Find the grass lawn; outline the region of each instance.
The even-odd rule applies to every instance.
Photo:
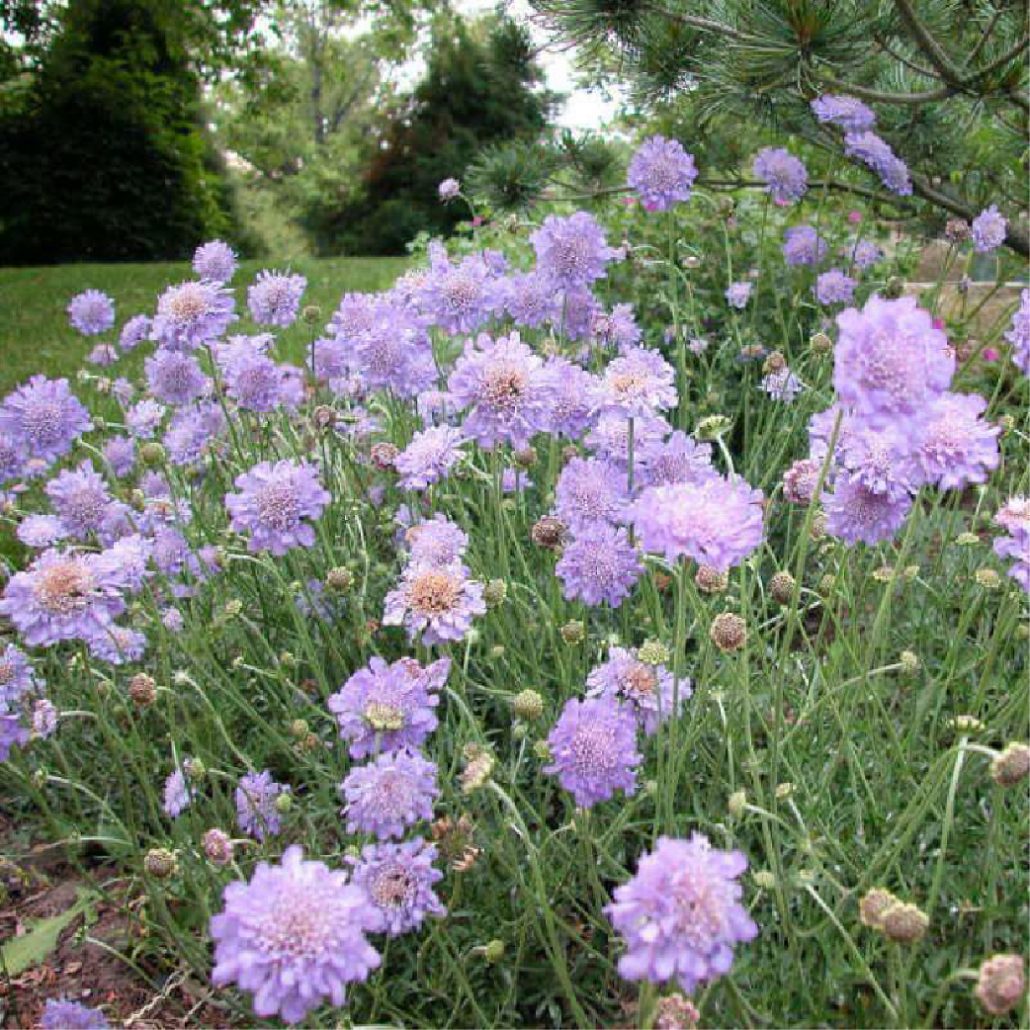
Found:
[[[73,377],[96,340],[84,339],[68,325],[65,309],[72,295],[93,287],[109,293],[116,301],[118,330],[131,315],[154,312],[157,294],[167,285],[193,276],[188,262],[136,264],[80,264],[38,268],[0,268],[0,308],[5,316],[0,326],[0,397],[34,373]],[[326,322],[344,292],[377,290],[386,287],[408,264],[405,258],[329,258],[292,261],[290,270],[304,274],[310,280],[304,303],[320,305]],[[245,288],[266,263],[244,261],[234,280],[239,307],[245,308]],[[292,351],[310,340],[311,328],[299,325],[280,335],[287,353],[296,358]],[[106,341],[115,339],[113,332],[99,339]]]

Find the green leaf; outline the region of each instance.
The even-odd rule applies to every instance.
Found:
[[[36,921],[28,933],[9,941],[0,948],[0,968],[12,977],[41,962],[56,949],[61,934],[79,915],[85,915],[87,924],[96,920],[92,905],[99,896],[95,891],[78,888],[76,902],[63,912],[55,916]]]

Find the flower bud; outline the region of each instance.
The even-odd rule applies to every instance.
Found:
[[[991,776],[998,785],[1004,787],[1011,787],[1018,784],[1030,775],[1030,747],[1022,743],[1016,742],[1010,742],[994,759],[991,766]]]
[[[985,567],[976,570],[974,577],[978,585],[987,590],[993,591],[998,589],[1001,585],[1001,578],[999,574],[995,569],[989,567]]]
[[[727,433],[732,426],[732,420],[723,415],[715,414],[704,418],[699,421],[695,430],[695,435],[699,440],[706,441],[716,440]]]
[[[143,465],[150,467],[154,467],[162,465],[166,458],[166,452],[164,447],[156,441],[147,441],[140,446],[139,451],[139,456]]]
[[[915,653],[910,650],[906,650],[901,652],[899,659],[903,674],[914,675],[921,669],[921,660]]]
[[[532,447],[526,447],[514,452],[514,460],[516,465],[521,469],[526,470],[530,469],[536,465],[538,458],[537,451]]]
[[[566,533],[566,526],[561,520],[553,516],[544,515],[534,524],[531,530],[531,540],[537,546],[549,550],[555,550],[562,546]]]
[[[647,665],[657,666],[668,663],[671,659],[672,655],[668,647],[660,641],[651,639],[644,642],[638,650],[637,655],[639,661]]]
[[[1015,954],[996,954],[984,962],[980,967],[975,995],[986,1011],[995,1016],[1004,1015],[1020,1004],[1026,991],[1024,964],[1022,956]]]
[[[483,590],[483,599],[488,608],[496,608],[503,604],[507,595],[507,583],[502,579],[493,579],[486,583]]]
[[[148,851],[144,858],[144,869],[146,873],[158,879],[166,879],[174,875],[178,869],[178,863],[176,854],[170,850],[162,848],[153,848]]]
[[[809,343],[810,348],[814,353],[819,354],[829,353],[833,348],[833,343],[830,337],[826,334],[822,332],[817,332],[810,338]]]
[[[374,466],[382,471],[394,468],[394,462],[400,452],[398,448],[393,444],[388,442],[376,442],[370,449],[370,458]]]
[[[561,629],[561,635],[564,641],[569,644],[577,644],[583,641],[586,635],[584,622],[573,620],[563,625]]]
[[[747,803],[747,798],[745,790],[739,790],[730,795],[727,805],[728,811],[733,818],[740,818],[744,811]]]
[[[516,717],[528,722],[532,722],[540,718],[543,713],[544,705],[542,696],[537,691],[530,689],[525,689],[516,695],[513,702],[513,710]]]
[[[488,963],[493,964],[499,963],[504,957],[506,948],[505,943],[501,940],[497,939],[493,939],[484,946],[482,954]]]
[[[219,828],[211,828],[203,834],[202,845],[205,856],[213,865],[221,867],[230,864],[233,858],[234,846],[230,836]]]
[[[770,890],[774,889],[776,885],[776,878],[773,872],[769,870],[758,870],[753,875],[754,882],[760,889]]]
[[[293,806],[293,799],[290,793],[283,792],[276,796],[274,804],[276,811],[280,814],[286,814],[290,812]]]
[[[301,314],[302,321],[308,325],[315,325],[321,320],[322,312],[320,307],[315,304],[308,304],[303,307]]]
[[[789,604],[793,597],[795,586],[795,579],[788,571],[781,571],[774,574],[769,581],[769,592],[775,601],[782,605]]]
[[[328,589],[338,592],[347,592],[354,586],[355,580],[354,573],[349,569],[342,566],[338,566],[329,570],[325,578],[325,584]]]
[[[694,1030],[698,1025],[700,1018],[700,1013],[693,1002],[680,993],[675,993],[658,999],[654,1023],[655,1030]]]
[[[884,297],[888,299],[897,299],[901,297],[904,289],[904,282],[899,276],[892,276],[887,279],[882,293]]]

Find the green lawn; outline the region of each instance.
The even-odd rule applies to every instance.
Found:
[[[0,397],[32,374],[41,372],[51,376],[73,376],[96,340],[85,340],[68,325],[65,310],[70,297],[87,288],[98,288],[108,293],[117,301],[117,329],[132,315],[153,312],[157,294],[167,285],[192,276],[188,262],[136,264],[83,264],[36,268],[0,268]],[[406,258],[329,258],[292,261],[291,270],[308,276],[309,284],[304,303],[320,305],[326,321],[344,292],[377,290],[386,287],[407,266]],[[262,267],[279,267],[260,262],[244,261],[234,280],[240,310],[245,309],[246,287]],[[280,336],[288,353],[294,338],[309,340],[311,329],[299,325]],[[114,340],[113,332],[100,339]]]

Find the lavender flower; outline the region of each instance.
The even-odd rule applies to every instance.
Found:
[[[594,336],[601,345],[616,347],[622,354],[640,344],[643,333],[636,321],[632,306],[626,302],[614,305],[610,313],[600,313],[595,317],[593,329]]]
[[[404,398],[416,397],[437,382],[437,371],[429,338],[423,327],[412,323],[404,317],[388,314],[371,329],[361,334],[353,344],[353,367],[365,387],[389,390]]]
[[[54,515],[40,514],[31,514],[24,517],[17,527],[16,534],[18,540],[27,546],[34,549],[41,549],[49,547],[68,536],[68,532],[60,517]]]
[[[858,268],[864,270],[869,268],[878,263],[883,258],[883,252],[875,243],[869,240],[858,240],[850,247],[845,247],[842,254],[851,261]]]
[[[764,376],[759,387],[775,400],[790,404],[804,388],[804,383],[786,366]]]
[[[504,302],[505,292],[496,287],[497,276],[483,254],[470,254],[457,263],[451,263],[445,254],[437,254],[433,259],[431,269],[420,293],[420,303],[427,317],[435,324],[450,333],[468,333],[477,331]]]
[[[916,490],[921,482],[920,470],[915,461],[909,427],[906,423],[875,425],[851,418],[845,421],[838,442],[838,461],[854,483],[875,494],[887,494],[893,500],[902,500]]]
[[[980,213],[971,223],[971,228],[974,250],[979,253],[985,253],[992,252],[1004,243],[1007,230],[1007,222],[1005,218],[998,210],[997,205],[991,205]]]
[[[22,453],[23,458],[35,459],[49,463],[66,454],[80,435],[93,428],[87,410],[71,392],[67,379],[51,380],[38,374],[6,396],[0,406],[0,434],[4,434]]]
[[[522,343],[517,333],[494,340],[482,333],[475,342],[469,340],[448,379],[448,390],[458,404],[469,409],[463,424],[463,432],[487,450],[504,441],[517,448],[528,446],[530,439],[543,425],[547,408],[547,382],[541,359]]]
[[[402,489],[421,491],[444,478],[462,456],[461,448],[465,440],[460,430],[448,425],[432,426],[416,434],[411,442],[394,460],[394,466],[402,477],[399,483]]]
[[[250,835],[262,842],[269,836],[276,836],[281,831],[281,818],[277,799],[291,793],[291,788],[274,780],[270,771],[266,769],[259,773],[250,773],[241,777],[235,791],[235,801],[237,813],[237,823],[241,831]]]
[[[486,613],[482,584],[469,579],[465,567],[456,562],[449,565],[428,566],[412,563],[404,570],[400,586],[386,595],[382,622],[384,626],[403,625],[412,641],[419,637],[426,647],[440,642],[462,640],[468,632],[474,616]]]
[[[403,837],[407,828],[422,820],[430,820],[433,814],[433,802],[439,793],[436,783],[437,766],[414,751],[401,750],[396,752],[382,754],[366,765],[352,768],[340,787],[345,803],[343,813],[347,820],[347,833],[369,833],[381,840]]]
[[[1021,301],[1018,310],[1014,313],[1011,326],[1005,333],[1005,338],[1012,344],[1012,359],[1018,369],[1026,376],[1030,376],[1030,289],[1022,289],[1021,294]]]
[[[677,686],[674,675],[662,664],[649,664],[640,660],[638,650],[613,646],[606,661],[594,669],[586,679],[588,697],[609,696],[629,704],[635,713],[645,733],[650,736],[656,732],[660,723],[669,718],[692,694],[691,680],[682,677]]]
[[[23,725],[20,715],[0,713],[0,763],[7,761],[13,749],[23,747],[31,738],[30,731]]]
[[[556,292],[554,285],[546,276],[536,271],[516,274],[508,278],[505,285],[504,306],[516,324],[523,327],[538,328],[548,323],[559,325],[562,317],[562,299],[560,293]]]
[[[460,194],[461,186],[459,180],[455,178],[446,178],[439,183],[438,188],[438,194],[439,198],[442,202],[447,203],[457,198]]]
[[[280,557],[295,546],[310,547],[315,543],[314,529],[307,520],[317,520],[332,497],[322,486],[316,468],[309,463],[290,460],[274,462],[262,462],[235,478],[235,485],[240,492],[226,495],[225,502],[233,530],[240,533],[249,532],[248,549],[253,552],[267,550]]]
[[[113,300],[107,294],[95,289],[89,289],[72,298],[67,310],[71,326],[84,336],[100,335],[110,329],[115,323],[115,309]]]
[[[307,286],[307,279],[303,276],[265,270],[261,270],[248,290],[248,306],[253,320],[260,324],[287,327],[293,324],[298,315],[300,300]]]
[[[646,488],[631,506],[629,514],[645,550],[662,554],[671,563],[684,556],[722,572],[743,562],[764,540],[763,494],[738,477],[726,478],[714,474],[698,483],[682,483]]]
[[[208,378],[204,375],[196,359],[187,353],[162,347],[145,360],[144,366],[149,387],[154,397],[167,404],[175,406],[185,405],[205,395],[210,385]]]
[[[559,718],[547,738],[552,761],[543,771],[557,776],[561,786],[572,794],[578,807],[589,808],[614,796],[618,789],[629,795],[634,794],[636,787],[636,768],[643,759],[636,746],[637,725],[632,709],[609,695],[582,700],[571,699],[566,702]]]
[[[654,135],[645,140],[635,152],[629,164],[627,181],[629,186],[639,194],[644,208],[652,212],[666,211],[678,203],[690,199],[692,185],[698,174],[694,159],[677,140],[671,140],[659,135]]]
[[[110,1025],[104,1015],[99,1009],[91,1008],[79,1003],[62,999],[47,999],[39,1025],[40,1030],[106,1030]]]
[[[221,240],[215,239],[199,246],[194,253],[193,262],[193,269],[200,278],[226,284],[232,279],[237,267],[237,255],[229,245]]]
[[[45,684],[41,678],[37,677],[30,661],[26,654],[14,644],[7,644],[0,653],[0,713],[6,713],[14,705],[21,701],[26,695],[40,691]]]
[[[826,305],[851,303],[857,282],[838,268],[833,268],[817,276],[813,291],[820,304]]]
[[[624,517],[627,500],[625,475],[612,463],[596,458],[577,458],[572,459],[566,464],[558,478],[555,489],[555,513],[574,533],[579,533],[599,523],[619,523]]]
[[[34,700],[31,716],[32,734],[35,739],[45,739],[52,735],[57,729],[59,718],[57,709],[52,702],[45,698]]]
[[[151,326],[151,337],[163,347],[174,350],[193,350],[220,337],[236,319],[233,295],[218,281],[187,281],[167,289],[158,299],[157,310]]]
[[[970,484],[987,482],[989,472],[997,468],[1000,460],[997,439],[1001,430],[981,417],[988,403],[978,394],[956,394],[948,392],[935,399],[923,434],[919,442],[916,458],[927,481],[943,489],[962,489]]]
[[[621,257],[621,252],[607,246],[603,231],[595,219],[588,212],[579,211],[567,217],[549,215],[529,239],[536,253],[538,270],[557,286],[566,289],[588,286],[592,282],[604,276],[607,262]]]
[[[820,122],[834,125],[849,133],[860,133],[873,128],[876,122],[875,113],[866,105],[854,97],[843,95],[831,95],[827,94],[813,99],[810,103],[811,108]]]
[[[91,364],[101,367],[108,367],[114,364],[118,360],[119,356],[118,350],[112,344],[106,343],[99,343],[92,348],[87,356],[86,361]]]
[[[872,131],[848,132],[844,138],[844,149],[847,156],[864,164],[878,175],[886,188],[899,195],[909,195],[913,192],[908,168],[903,161],[895,155],[890,146]]]
[[[754,161],[753,173],[768,185],[766,190],[776,205],[785,206],[800,200],[807,190],[807,171],[803,162],[784,148],[766,147],[759,151]]]
[[[365,889],[372,903],[383,919],[381,928],[391,937],[399,936],[420,927],[427,916],[445,917],[447,911],[432,888],[444,875],[432,865],[438,855],[436,847],[419,838],[399,844],[385,843],[364,846],[359,859],[350,859],[354,866],[352,883]]]
[[[140,660],[146,652],[147,638],[141,631],[118,625],[111,625],[100,632],[92,634],[88,640],[90,653],[95,657],[114,665],[119,665]]]
[[[944,333],[935,327],[929,313],[919,307],[913,297],[886,300],[875,296],[868,299],[862,311],[850,307],[838,315],[839,338],[835,350],[834,385],[841,403],[853,408],[858,415],[873,421],[903,417],[924,417],[932,400],[947,390],[955,367],[955,358]]]
[[[460,527],[442,515],[438,514],[431,519],[416,523],[408,528],[402,537],[409,551],[409,563],[414,566],[449,566],[459,561],[468,547],[468,536]]]
[[[602,410],[621,412],[628,417],[650,414],[657,410],[673,407],[677,402],[677,391],[675,385],[675,369],[656,351],[638,346],[625,351],[609,363],[604,372],[598,388],[598,407]]]
[[[743,309],[747,304],[753,288],[753,284],[748,281],[739,281],[730,284],[725,293],[725,297],[728,304],[732,307],[738,309]]]
[[[708,443],[699,444],[691,437],[681,431],[675,431],[666,439],[648,439],[641,445],[636,456],[636,461],[640,483],[653,486],[700,481],[715,473],[711,463],[711,447]]]
[[[151,439],[159,427],[167,410],[164,406],[149,398],[144,398],[129,409],[126,413],[125,419],[126,427],[133,436],[138,439]]]
[[[851,545],[861,542],[872,545],[891,539],[903,523],[911,507],[911,496],[905,492],[875,492],[847,473],[837,473],[832,494],[824,492],[822,499],[827,520],[826,527],[829,534]]]
[[[619,412],[607,412],[601,414],[583,441],[598,457],[615,466],[625,475],[629,460],[629,419]],[[665,419],[657,415],[646,415],[634,418],[634,452],[641,454],[653,444],[659,443],[669,435],[671,427]]]
[[[688,840],[660,836],[653,851],[641,858],[635,876],[614,891],[613,902],[604,908],[615,929],[623,935],[628,949],[619,962],[619,973],[628,980],[645,980],[658,984],[674,980],[688,993],[730,971],[735,943],[753,940],[758,929],[740,902],[743,892],[737,880],[748,866],[744,854],[713,849],[705,835],[694,833]]]
[[[76,470],[63,470],[45,486],[45,491],[62,523],[65,533],[82,541],[94,533],[99,533],[116,521],[124,506],[112,499],[104,480],[88,462],[83,462]]]
[[[187,781],[186,775],[181,765],[177,765],[165,780],[163,790],[163,810],[170,817],[175,819],[189,806],[195,795],[192,788]]]
[[[242,344],[232,348],[225,356],[221,363],[224,376],[226,393],[243,409],[263,413],[271,412],[280,407],[294,411],[304,400],[304,391],[300,369],[287,364],[278,364],[255,347]]]
[[[391,664],[378,657],[373,657],[367,667],[353,673],[339,691],[328,698],[327,705],[336,718],[341,738],[349,742],[349,753],[352,758],[364,758],[379,750],[394,751],[404,747],[419,748],[438,725],[435,709],[439,703],[438,693],[446,681],[451,667],[450,658],[442,658],[424,668],[411,658],[403,658]]]
[[[370,971],[380,964],[380,957],[364,937],[380,924],[381,918],[363,889],[347,883],[347,874],[315,861],[304,861],[301,847],[294,845],[286,850],[278,867],[260,861],[249,883],[237,880],[225,887],[222,912],[211,919],[210,932],[215,944],[212,981],[217,987],[233,983],[254,995],[254,1012],[263,1019],[278,1015],[289,1024],[299,1023],[325,999],[338,1008],[346,1003],[346,984],[366,980]]]
[[[1001,557],[1014,559],[1014,564],[1008,568],[1008,574],[1030,595],[1030,499],[1024,496],[1011,496],[995,515],[995,522],[1008,532],[1008,536],[996,538],[992,549]]]
[[[822,261],[828,250],[828,245],[818,234],[814,228],[808,225],[802,225],[789,228],[785,231],[782,251],[787,264],[792,266],[815,265]]]
[[[615,609],[629,595],[642,572],[642,566],[635,549],[628,539],[626,531],[601,523],[586,529],[568,544],[556,566],[555,573],[564,585],[563,594],[567,600],[579,600],[593,607],[605,602]]]
[[[547,432],[572,439],[578,439],[592,423],[595,409],[594,400],[598,388],[596,378],[580,366],[562,357],[552,357],[545,362],[544,371],[548,384],[545,396],[545,411],[541,426]]]
[[[119,347],[126,352],[132,351],[140,344],[149,338],[152,326],[150,317],[139,314],[129,319],[122,328],[119,338]]]

